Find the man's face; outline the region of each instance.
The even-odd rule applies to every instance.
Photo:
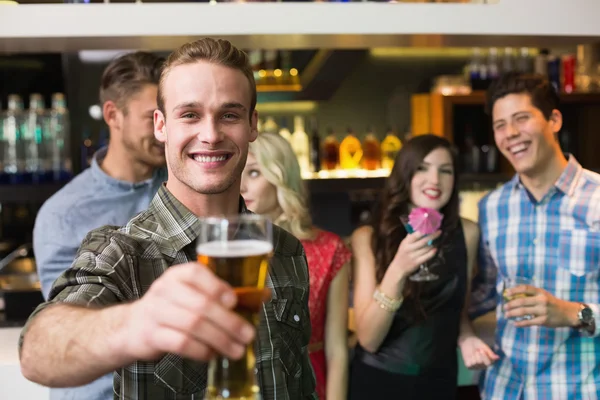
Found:
[[[200,194],[217,194],[225,192],[240,180],[246,161],[249,143],[257,138],[257,115],[255,111],[250,116],[251,94],[249,81],[241,71],[227,67],[203,61],[177,66],[170,70],[164,82],[163,90],[165,114],[158,110],[154,114],[155,135],[158,141],[165,143],[169,180],[188,187]]]
[[[154,138],[153,117],[154,110],[157,108],[157,85],[152,84],[148,84],[130,98],[125,105],[125,110],[119,110],[119,118],[121,121],[121,142],[123,146],[136,162],[154,167],[162,167],[165,163],[164,145]]]
[[[562,116],[558,110],[554,110],[548,121],[544,116],[541,111],[532,104],[529,94],[509,94],[497,100],[494,104],[492,112],[494,136],[497,147],[509,161],[517,173],[530,176],[539,173],[545,169],[549,162],[561,152],[556,136],[562,125]]]

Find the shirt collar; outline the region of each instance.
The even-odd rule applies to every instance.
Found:
[[[94,153],[91,163],[90,168],[93,179],[99,182],[103,185],[110,186],[122,190],[128,191],[143,187],[150,185],[157,179],[162,180],[166,178],[165,168],[157,168],[154,172],[152,178],[139,182],[134,183],[113,178],[105,172],[102,169],[100,165],[106,156],[108,148],[105,146]]]
[[[200,219],[194,214],[184,205],[167,189],[163,182],[151,203],[150,208],[156,216],[158,223],[162,229],[162,234],[176,252],[180,251],[186,246],[194,242],[199,235],[200,229]],[[242,196],[239,197],[239,213],[251,213],[247,209]]]
[[[555,183],[554,188],[569,196],[573,196],[576,187],[583,169],[576,159],[572,154],[568,154],[567,157],[568,161],[567,165]],[[515,174],[509,182],[514,191],[524,187],[520,180],[519,175]]]

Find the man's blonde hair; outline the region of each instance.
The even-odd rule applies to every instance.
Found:
[[[164,106],[165,102],[163,85],[169,73],[174,67],[187,64],[191,64],[200,61],[204,61],[224,66],[241,71],[249,81],[251,93],[251,106],[249,112],[251,115],[255,108],[257,100],[256,86],[252,69],[248,57],[245,53],[234,46],[228,40],[220,39],[204,38],[183,45],[171,53],[166,62],[160,77],[157,102],[159,110],[165,115],[165,110]]]
[[[289,142],[279,135],[270,133],[261,133],[254,142],[250,143],[249,152],[253,154],[259,164],[262,175],[272,184],[276,187],[278,203],[282,210],[282,214],[274,223],[287,230],[299,239],[313,239],[315,235],[307,202],[308,198],[306,189],[301,176],[300,166]]]

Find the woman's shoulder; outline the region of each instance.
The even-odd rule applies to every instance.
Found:
[[[317,228],[316,227],[315,232],[315,236],[313,240],[315,242],[323,244],[333,244],[337,245],[340,244],[344,244],[344,241],[341,236],[333,232]]]
[[[368,242],[370,243],[374,230],[372,226],[368,225],[362,225],[354,230],[351,236],[351,239],[352,243],[359,242]]]
[[[475,222],[469,219],[461,217],[461,222],[465,238],[470,239],[478,239],[480,234],[480,232],[479,225]]]

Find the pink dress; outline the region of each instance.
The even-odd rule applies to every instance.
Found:
[[[324,348],[326,315],[327,311],[327,297],[330,285],[333,280],[343,265],[350,261],[351,253],[339,236],[333,233],[319,230],[314,240],[301,240],[305,250],[310,276],[310,285],[309,306],[312,329],[310,344],[321,348],[309,354],[316,377],[318,398],[322,400],[326,398],[326,389],[327,367]],[[339,339],[346,341],[345,337]]]

